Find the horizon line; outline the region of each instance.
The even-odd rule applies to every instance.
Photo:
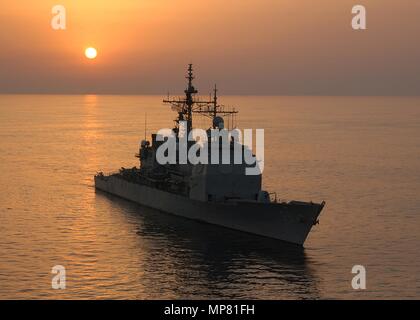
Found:
[[[227,94],[222,94],[219,96],[228,96],[261,97],[407,97],[420,98],[420,94],[254,94],[232,93]],[[76,93],[75,92],[69,93],[55,93],[33,92],[0,92],[0,95],[24,95],[67,96],[134,96],[168,96],[168,93],[102,93],[82,93],[84,92]],[[172,93],[174,94],[169,94],[169,96],[183,96],[185,93]],[[196,96],[206,96],[209,94],[199,94]]]

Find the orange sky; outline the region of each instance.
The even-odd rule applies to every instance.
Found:
[[[117,1],[107,0],[0,0],[0,92],[57,93],[150,93],[180,92],[183,85],[182,77],[187,63],[194,62],[198,75],[198,87],[206,94],[213,83],[217,81],[225,94],[258,94],[387,95],[420,95],[420,45],[418,38],[420,31],[420,1],[414,0],[316,0],[121,0]],[[364,4],[368,11],[368,30],[356,32],[350,28],[351,9],[354,4]],[[50,27],[52,6],[62,3],[67,9],[67,31],[55,31]],[[88,61],[83,54],[87,45],[98,48],[99,56],[95,61]]]

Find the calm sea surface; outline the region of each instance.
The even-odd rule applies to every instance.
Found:
[[[93,188],[93,175],[98,171],[106,172],[138,164],[134,156],[144,135],[144,118],[147,111],[148,132],[172,126],[175,114],[160,102],[162,97],[145,96],[24,96],[2,95],[0,103],[0,299],[43,298],[153,299],[158,298],[222,298],[311,299],[420,298],[420,98],[266,97],[224,97],[223,103],[237,105],[241,112],[238,118],[239,128],[265,128],[266,143],[264,187],[278,192],[281,198],[301,200],[327,201],[327,206],[321,217],[321,224],[314,229],[303,249],[283,243],[169,216],[99,192]],[[357,292],[351,288],[352,266],[360,264],[367,268],[367,291]],[[56,265],[65,265],[67,273],[67,290],[51,290],[51,268]]]

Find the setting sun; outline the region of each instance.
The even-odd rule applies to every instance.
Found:
[[[85,56],[89,59],[95,59],[97,56],[97,50],[94,48],[90,47],[85,50]]]

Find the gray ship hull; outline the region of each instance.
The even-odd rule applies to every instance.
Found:
[[[240,231],[293,243],[299,245],[303,245],[311,229],[316,223],[319,215],[325,204],[296,202],[284,203],[264,203],[248,201],[228,202],[205,202],[193,200],[187,197],[171,193],[139,184],[130,182],[117,176],[95,176],[95,183],[96,189],[137,203],[141,205],[179,216]]]

